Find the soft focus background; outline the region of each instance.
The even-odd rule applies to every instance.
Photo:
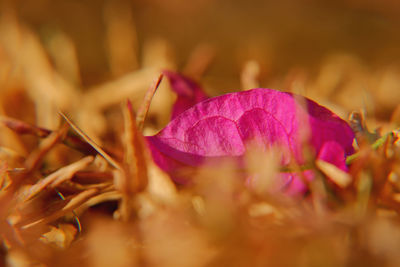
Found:
[[[229,162],[216,169],[204,169],[194,174],[195,187],[179,188],[145,156],[140,163],[132,151],[146,152],[129,142],[132,136],[138,136],[125,101],[130,98],[135,112],[139,108],[146,92],[163,69],[179,71],[199,82],[210,95],[261,87],[294,92],[307,96],[328,107],[346,120],[352,111],[357,111],[356,127],[372,141],[400,126],[400,2],[395,0],[343,0],[331,1],[309,0],[252,1],[202,0],[2,0],[0,4],[0,232],[0,263],[13,266],[187,266],[265,266],[266,262],[274,266],[399,266],[400,236],[400,138],[398,130],[382,140],[377,150],[371,150],[368,141],[358,143],[361,151],[351,164],[349,174],[330,169],[317,171],[322,182],[333,174],[352,181],[347,187],[333,186],[327,190],[320,184],[310,185],[310,193],[300,200],[272,194],[261,185],[258,189],[245,187]],[[143,134],[153,134],[168,123],[174,98],[167,81],[163,80],[151,104]],[[273,151],[266,155],[250,154],[247,168],[272,178],[277,170]],[[112,158],[102,157],[87,143],[77,140],[77,130],[69,130],[60,110],[90,137],[89,144],[99,144]],[[148,169],[148,175],[141,181],[137,170]],[[372,133],[366,133],[365,122]],[[140,181],[132,187],[131,181]],[[124,168],[115,168],[120,163]]]
[[[373,68],[397,63],[400,58],[398,46],[400,39],[398,34],[400,5],[395,1],[386,0],[382,1],[314,1],[310,0],[300,1],[285,0],[281,1],[231,1],[195,0],[190,2],[177,0],[169,1],[150,0],[146,1],[59,1],[28,1],[13,1],[21,19],[30,26],[40,37],[43,42],[48,41],[52,33],[60,31],[68,36],[75,43],[85,84],[91,84],[100,81],[96,76],[103,76],[110,68],[108,43],[110,38],[122,47],[130,48],[138,56],[137,61],[142,62],[143,45],[155,39],[161,39],[169,43],[172,55],[177,61],[178,66],[182,66],[194,48],[204,43],[214,45],[218,52],[217,58],[210,72],[211,77],[219,76],[219,80],[226,80],[225,87],[238,85],[231,81],[238,77],[244,61],[251,59],[259,61],[265,73],[265,79],[274,74],[285,73],[293,67],[315,67],[323,62],[331,53],[345,53],[350,54],[360,60],[362,65]],[[132,58],[131,66],[126,66],[126,71],[138,67]],[[119,35],[110,36],[113,27],[118,27]]]
[[[46,1],[29,1],[11,1],[19,18],[31,28],[47,49],[51,50],[54,39],[61,35],[73,43],[79,65],[79,74],[84,87],[95,85],[112,77],[117,77],[157,60],[157,54],[148,51],[158,50],[160,63],[166,58],[172,62],[168,67],[174,67],[181,71],[196,51],[215,58],[202,81],[213,94],[230,91],[236,91],[241,87],[240,78],[243,71],[249,61],[255,60],[261,86],[290,91],[290,83],[297,79],[320,86],[320,90],[332,90],[329,95],[345,103],[349,109],[352,104],[357,108],[366,106],[374,102],[372,109],[380,116],[390,116],[390,109],[399,101],[398,70],[400,55],[399,45],[400,5],[397,1],[364,1],[350,0],[332,1],[294,0],[272,1],[226,1],[222,0],[164,1],[158,0],[136,1],[121,0],[113,1]],[[364,91],[360,94],[340,93],[328,87],[338,86],[346,83],[346,89]],[[60,57],[68,57],[64,49],[59,47],[52,50]],[[390,106],[376,109],[374,105],[390,100]],[[377,103],[369,98],[375,98],[375,93],[371,96],[369,91],[379,91]]]

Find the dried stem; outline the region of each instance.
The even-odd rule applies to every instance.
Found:
[[[45,138],[54,132],[53,131],[33,125],[29,124],[28,123],[11,118],[0,116],[0,122],[13,131],[21,135],[26,134],[33,135],[41,138]],[[68,133],[62,141],[64,144],[85,154],[94,155],[98,153],[95,149],[86,142],[82,140],[78,137],[74,136]]]
[[[154,95],[162,80],[163,76],[162,72],[158,77],[153,83],[147,91],[144,99],[139,109],[136,117],[137,127],[138,131],[142,132],[144,124],[145,119],[149,109],[151,101]]]
[[[64,114],[61,111],[60,114],[76,132],[89,144],[105,159],[115,168],[117,169],[121,169],[121,167],[119,163],[117,162],[110,156],[98,145],[88,136],[77,126]]]

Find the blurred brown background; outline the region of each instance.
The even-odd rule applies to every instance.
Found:
[[[101,85],[150,66],[179,70],[199,80],[211,95],[259,86],[300,93],[328,106],[344,118],[351,110],[363,109],[372,117],[386,120],[400,117],[400,109],[396,112],[400,98],[400,37],[398,33],[400,26],[400,3],[392,0],[376,1],[343,0],[339,1],[296,0],[267,1],[185,0],[85,0],[27,0],[23,1],[3,1],[2,8],[3,25],[13,25],[6,20],[11,13],[39,39],[51,64],[70,85],[85,91]],[[119,98],[95,108],[104,110],[108,104],[118,104],[133,93],[122,93]],[[17,47],[7,34],[2,34],[9,47]],[[147,78],[142,80],[139,91],[143,93],[149,82]],[[15,51],[10,60],[18,66],[18,55]],[[161,126],[169,119],[159,111]],[[95,96],[100,96],[99,90],[86,97],[89,101]],[[103,93],[103,100],[109,98],[110,92]],[[115,91],[124,86],[114,83]],[[41,76],[33,72],[32,77]],[[125,81],[126,88],[132,86]],[[29,73],[34,67],[27,67]],[[10,35],[10,27],[5,27]],[[142,99],[139,93],[136,99]]]
[[[313,66],[319,63],[330,53],[343,52],[353,54],[361,59],[364,64],[372,67],[393,63],[397,64],[400,58],[400,35],[398,34],[400,26],[400,4],[396,1],[356,1],[321,1],[305,0],[259,1],[195,0],[191,1],[175,0],[166,1],[162,0],[120,0],[114,1],[92,0],[83,1],[77,0],[27,0],[13,2],[21,18],[39,32],[42,39],[53,30],[61,30],[73,39],[76,45],[84,80],[88,83],[95,83],[108,68],[105,43],[106,34],[105,9],[111,5],[120,5],[121,9],[115,12],[127,13],[129,8],[132,13],[132,22],[136,28],[140,51],[142,43],[152,38],[164,38],[171,43],[178,64],[183,64],[192,50],[200,43],[206,42],[216,46],[217,56],[209,74],[225,81],[223,86],[234,86],[243,61],[250,59],[257,59],[263,67],[263,71],[272,74],[286,72],[292,67]]]

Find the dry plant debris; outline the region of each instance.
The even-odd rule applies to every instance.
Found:
[[[173,68],[175,62],[171,61],[162,40],[148,48],[157,58],[140,65],[135,54],[124,55],[125,48],[112,42],[133,29],[128,28],[132,16],[128,11],[120,18],[115,16],[117,6],[110,4],[107,8],[107,30],[113,78],[92,88],[84,89],[79,76],[79,66],[73,43],[66,35],[59,35],[48,52],[36,35],[10,12],[0,17],[0,116],[0,210],[1,262],[10,266],[399,266],[400,234],[400,170],[399,91],[392,91],[400,86],[397,68],[368,73],[354,57],[347,55],[334,55],[320,66],[320,72],[313,78],[304,71],[292,70],[284,77],[278,77],[270,84],[284,84],[288,90],[305,95],[329,106],[344,118],[350,111],[361,109],[369,115],[372,108],[384,106],[392,119],[378,121],[358,111],[352,113],[350,123],[356,134],[356,153],[348,158],[349,172],[323,161],[316,161],[314,165],[316,177],[308,186],[308,194],[294,197],[268,190],[270,179],[279,171],[279,151],[272,150],[265,154],[249,150],[245,157],[246,171],[260,173],[265,178],[250,186],[245,185],[234,162],[228,160],[216,166],[208,166],[189,173],[194,183],[187,186],[178,186],[153,163],[141,132],[153,133],[165,125],[174,100],[166,82],[161,82],[160,70]],[[209,45],[201,45],[194,51],[183,70],[187,75],[200,80],[216,52]],[[260,84],[260,66],[253,60],[243,66],[241,81],[243,89]],[[360,84],[366,81],[380,90],[366,91]],[[366,124],[381,130],[372,133],[366,128]],[[54,65],[49,61],[49,54],[57,56]],[[136,37],[129,35],[129,42],[136,45]],[[127,65],[135,65],[135,70],[127,70]],[[150,104],[149,119],[144,120]],[[61,49],[70,51],[61,57]],[[367,94],[367,103],[359,100]],[[158,86],[154,101],[150,102]]]

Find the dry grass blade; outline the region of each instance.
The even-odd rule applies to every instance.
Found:
[[[146,187],[148,178],[147,175],[147,168],[145,152],[145,147],[143,137],[141,133],[138,129],[136,125],[135,115],[133,111],[132,106],[128,100],[127,104],[123,110],[125,127],[125,142],[126,146],[125,155],[125,163],[128,167],[130,169],[129,173],[134,176],[134,179],[131,179],[132,183],[127,188],[129,192],[135,192],[142,191]]]
[[[15,151],[6,147],[1,147],[0,145],[0,160],[4,160],[11,163],[14,161],[15,162],[22,162],[26,159],[24,157]]]
[[[25,162],[25,166],[28,172],[30,172],[37,168],[43,158],[55,145],[59,143],[63,140],[67,133],[68,129],[68,125],[64,125],[60,130],[52,133],[42,141],[38,149],[30,154],[26,161]]]
[[[149,194],[151,198],[161,203],[168,203],[166,204],[176,203],[178,199],[178,191],[175,184],[171,179],[169,175],[163,171],[151,161],[148,161],[148,166],[147,166],[149,174],[148,175],[149,180],[146,190]]]
[[[41,43],[39,36],[18,20],[14,12],[10,11],[3,14],[1,22],[2,32],[0,39],[4,48],[11,60],[15,63],[15,67],[21,70],[23,82],[26,90],[35,104],[36,117],[38,125],[53,128],[58,124],[59,118],[55,112],[57,108],[66,109],[70,108],[78,97],[78,95],[74,87],[61,77],[54,69],[48,58],[47,54]]]
[[[55,187],[64,182],[71,179],[76,172],[83,169],[91,163],[93,162],[94,158],[93,156],[88,156],[84,158],[75,163],[65,167],[63,167],[64,171],[60,172],[60,174],[56,179],[52,181],[51,186],[51,187]]]
[[[112,173],[108,171],[78,171],[74,176],[74,180],[77,182],[81,184],[85,184],[109,182],[112,181]]]
[[[119,163],[117,162],[110,156],[98,145],[88,136],[77,126],[64,114],[61,111],[60,113],[61,115],[76,132],[89,144],[105,159],[115,168],[118,169],[122,169]]]
[[[119,103],[125,99],[130,97],[135,96],[139,98],[142,94],[157,72],[157,70],[152,68],[146,68],[148,69],[143,69],[133,72],[115,80],[90,89],[84,94],[82,102],[83,102],[82,106],[88,106],[100,110]]]
[[[43,224],[48,223],[54,221],[59,218],[63,217],[63,216],[77,208],[87,201],[100,192],[99,189],[93,188],[82,192],[71,198],[67,200],[65,200],[66,204],[59,210],[51,214],[36,221],[26,224],[21,227],[23,229],[27,229],[31,227],[35,226],[39,224]]]
[[[241,73],[241,85],[243,90],[246,90],[254,88],[258,88],[260,83],[259,80],[260,70],[260,66],[258,62],[254,60],[249,60],[251,61],[246,62]]]
[[[96,188],[100,190],[112,190],[114,189],[114,185],[110,182],[100,183],[93,184],[83,185],[79,183],[74,182],[70,180],[68,180],[58,186],[56,188],[68,192],[78,192],[87,190],[92,188]]]
[[[139,109],[136,117],[137,127],[138,131],[142,132],[144,124],[145,119],[149,109],[151,101],[154,95],[162,80],[164,74],[160,74],[147,91],[144,99]]]
[[[350,125],[354,132],[357,140],[360,144],[366,141],[369,143],[373,143],[379,138],[379,134],[369,132],[365,122],[365,116],[363,112],[360,112],[354,111],[350,114],[349,119],[349,121]]]
[[[53,131],[33,125],[29,124],[28,123],[11,118],[0,116],[0,122],[13,131],[21,135],[26,134],[33,135],[42,138],[46,137],[53,133]],[[83,141],[79,138],[73,135],[67,134],[63,140],[62,140],[64,144],[85,154],[92,154],[90,155],[96,154],[96,151],[87,143]]]
[[[85,191],[80,193],[74,197],[63,207],[61,211],[64,212],[69,212],[78,207],[82,204],[87,201],[95,195],[99,193],[99,190],[94,188],[93,189],[89,189]]]
[[[131,201],[134,194],[143,190],[146,186],[148,182],[147,171],[147,167],[144,150],[143,137],[137,128],[136,124],[135,115],[133,111],[131,103],[128,101],[123,107],[123,111],[125,130],[125,146],[124,171],[115,173],[116,188],[124,194],[120,206],[120,213],[123,220],[128,220],[131,216]]]
[[[99,195],[94,196],[80,206],[76,209],[77,213],[78,213],[81,211],[85,210],[90,207],[98,204],[110,201],[117,201],[121,200],[122,196],[123,195],[119,192],[114,190],[112,191],[110,191],[98,194]]]
[[[69,224],[61,224],[57,226],[59,227],[50,226],[50,227],[49,231],[43,234],[40,238],[41,241],[47,244],[51,244],[61,249],[65,249],[69,247],[75,238],[76,234],[77,234],[77,230],[73,225]]]
[[[3,187],[6,187],[7,181],[7,169],[8,167],[6,162],[1,162],[0,160],[0,188],[1,190],[5,188]]]
[[[310,181],[306,178],[305,173],[301,166],[297,164],[295,160],[293,160],[294,164],[290,165],[290,169],[299,174],[299,177],[309,190],[311,194],[313,206],[315,210],[316,214],[323,215],[326,213],[326,205],[325,205],[327,198],[327,191],[324,185],[321,175],[318,172],[314,179]],[[316,170],[314,164],[310,164],[307,168],[308,169]]]
[[[22,198],[23,201],[27,201],[43,190],[48,186],[55,187],[61,183],[72,178],[74,174],[78,171],[83,169],[93,161],[93,156],[89,156],[62,168],[51,174],[38,182],[34,185],[29,188]]]
[[[352,181],[352,180],[351,176],[334,165],[322,160],[317,160],[316,162],[316,166],[326,175],[331,179],[334,183],[343,188],[347,187]]]
[[[42,138],[46,137],[52,133],[52,131],[35,126],[22,121],[17,120],[15,119],[2,116],[0,116],[0,122],[7,127],[12,130],[19,134],[29,134],[37,136]]]

